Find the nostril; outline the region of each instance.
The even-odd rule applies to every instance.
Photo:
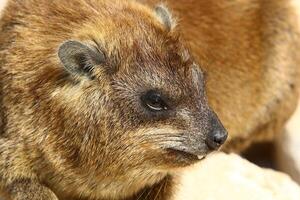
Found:
[[[225,144],[223,143],[226,141],[227,137],[227,133],[226,133],[222,131],[218,131],[214,134],[213,138],[213,142],[219,145]]]
[[[212,149],[215,150],[217,149],[226,141],[227,137],[227,132],[222,130],[217,130],[219,131],[215,131],[208,136],[206,142],[207,146]]]
[[[211,128],[210,131],[207,136],[206,141],[207,146],[212,150],[216,150],[217,149],[223,144],[224,144],[227,138],[227,134],[228,135],[226,130],[218,118],[216,114],[212,111],[211,113],[210,124]]]

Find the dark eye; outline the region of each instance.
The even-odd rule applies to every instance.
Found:
[[[167,105],[159,93],[155,91],[151,90],[149,91],[141,97],[142,102],[145,107],[152,111],[161,111],[168,110],[168,106]]]

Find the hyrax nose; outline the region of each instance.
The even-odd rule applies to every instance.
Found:
[[[208,134],[208,135],[206,139],[206,143],[208,147],[212,150],[216,150],[217,149],[223,144],[224,144],[226,140],[228,135],[227,132],[215,114],[214,113],[211,122],[211,130]]]

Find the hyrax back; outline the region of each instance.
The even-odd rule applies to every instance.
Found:
[[[18,200],[39,199],[43,200],[66,199],[168,199],[173,185],[172,170],[194,163],[211,151],[217,149],[225,142],[227,134],[214,112],[209,108],[204,89],[204,79],[202,71],[181,43],[172,17],[166,8],[162,6],[151,9],[134,1],[114,0],[51,0],[27,0],[19,1],[11,0],[4,11],[1,21],[0,43],[1,47],[1,105],[2,133],[0,139],[0,180],[1,188],[11,199]]]

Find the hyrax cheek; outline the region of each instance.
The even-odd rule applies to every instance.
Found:
[[[207,146],[205,142],[205,139],[204,134],[198,133],[191,133],[189,136],[189,140],[187,140],[184,144],[188,150],[192,153],[196,155],[207,155],[205,154],[209,153],[209,148],[208,150]]]
[[[181,131],[175,128],[168,126],[163,126],[159,127],[151,128],[144,129],[137,131],[134,137],[134,139],[142,144],[147,144],[154,147],[159,148],[163,146],[167,146],[176,145],[182,142],[182,135]]]
[[[205,156],[208,152],[209,154],[209,149],[208,149],[206,144],[205,143],[205,138],[202,134],[200,135],[196,133],[185,133],[180,136],[180,142],[172,143],[168,143],[168,147],[167,145],[166,148],[190,154],[197,156]]]

